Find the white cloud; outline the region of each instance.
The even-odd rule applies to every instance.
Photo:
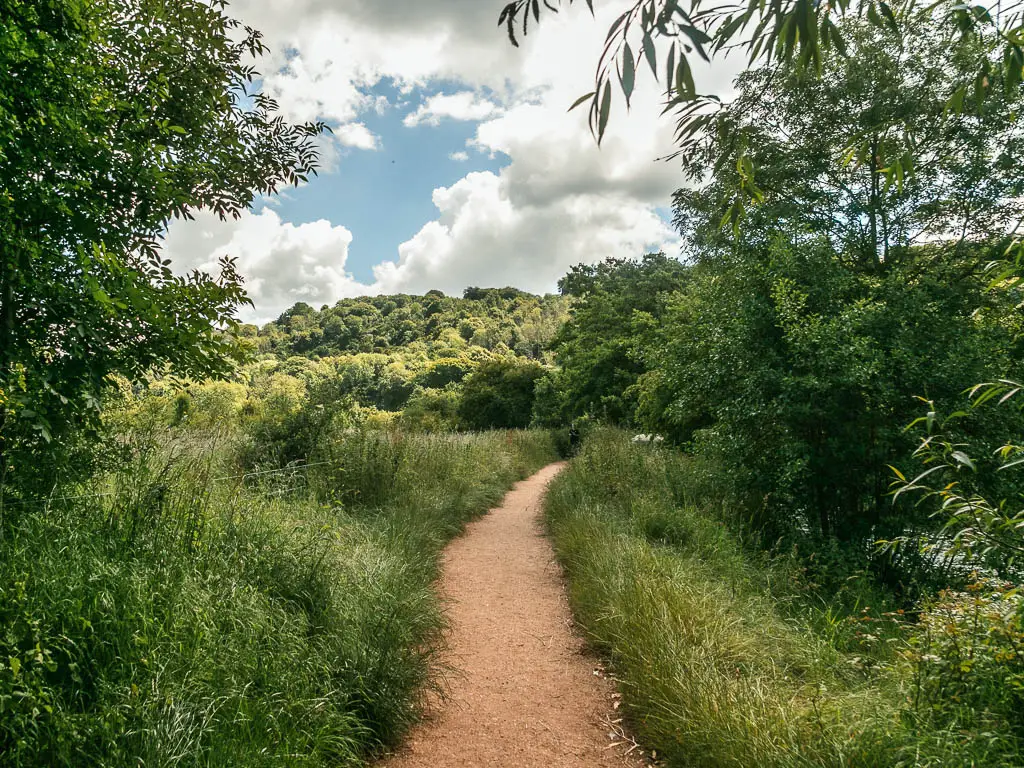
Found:
[[[468,0],[236,0],[230,10],[266,33],[274,58],[264,67],[266,87],[290,120],[326,119],[337,133],[326,145],[327,173],[337,166],[339,146],[376,150],[381,142],[361,121],[363,115],[402,108],[406,126],[435,125],[446,119],[478,122],[470,147],[488,156],[506,155],[511,162],[498,173],[472,173],[433,194],[438,216],[398,248],[397,259],[377,265],[373,285],[361,285],[344,271],[352,234],[325,221],[293,227],[270,210],[225,224],[204,218],[195,226],[204,237],[189,235],[187,224],[173,226],[167,247],[179,264],[197,258],[209,266],[217,252],[236,253],[262,320],[274,316],[295,301],[326,304],[352,294],[439,289],[455,293],[468,285],[514,285],[536,291],[549,291],[570,265],[613,257],[635,257],[650,248],[677,249],[676,236],[656,213],[682,181],[677,164],[656,161],[673,150],[673,120],[660,117],[660,92],[646,68],[638,81],[631,114],[618,107],[602,147],[598,149],[586,126],[586,107],[567,114],[567,107],[590,86],[614,7],[597,5],[597,19],[591,20],[582,2],[547,18],[515,50],[495,23],[500,4]],[[697,69],[698,85],[720,92],[727,90],[736,64]],[[401,95],[392,101],[368,91],[388,79]],[[418,86],[449,91],[421,100]],[[465,163],[470,153],[457,150],[450,159]]]
[[[585,109],[567,113],[567,108],[588,85],[602,44],[607,18],[593,22],[549,18],[532,39],[533,48],[510,76],[517,85],[506,108],[481,121],[470,146],[487,155],[505,154],[512,161],[498,173],[471,173],[452,186],[435,190],[433,199],[439,215],[399,248],[399,259],[377,266],[375,291],[423,291],[435,287],[454,292],[468,285],[514,285],[533,291],[550,291],[571,265],[614,257],[636,257],[651,249],[678,253],[678,237],[656,212],[682,182],[678,164],[658,160],[672,151],[674,125],[670,119],[659,119],[661,94],[652,78],[639,79],[631,113],[619,110],[600,148],[587,129]]]
[[[272,319],[300,300],[317,307],[333,303],[342,298],[364,294],[367,290],[344,270],[353,234],[343,226],[335,226],[324,220],[298,225],[283,222],[275,210],[265,209],[259,214],[245,212],[240,219],[221,221],[215,214],[200,211],[194,222],[173,222],[167,235],[164,250],[178,272],[197,269],[216,275],[218,258],[225,255],[237,258],[237,267],[246,280],[246,289],[257,308],[242,311],[242,320],[263,322]]]
[[[375,150],[380,148],[380,139],[368,129],[364,123],[355,122],[346,124],[334,129],[334,134],[340,144],[346,146],[366,150]]]
[[[427,223],[414,238],[400,246],[398,262],[386,262],[375,267],[374,293],[423,292],[435,287],[456,294],[469,285],[494,286],[512,285],[535,292],[549,292],[571,265],[612,256],[638,256],[649,250],[676,249],[676,236],[648,205],[614,194],[582,195],[562,199],[551,205],[516,205],[510,197],[507,176],[475,172],[468,175],[451,187],[435,190],[433,198],[440,215],[437,220]]]
[[[501,113],[501,107],[489,100],[471,91],[463,91],[450,95],[442,93],[430,97],[414,112],[407,115],[403,122],[408,127],[414,127],[424,123],[437,127],[446,118],[461,121],[480,121]]]

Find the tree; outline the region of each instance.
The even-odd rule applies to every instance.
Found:
[[[641,261],[609,259],[597,265],[577,265],[558,283],[562,293],[576,298],[568,321],[562,327],[553,343],[560,369],[556,375],[562,418],[569,421],[585,414],[603,418],[616,423],[632,423],[636,406],[635,384],[646,369],[642,361],[634,354],[638,346],[637,317],[656,319],[663,314],[667,296],[682,287],[687,269],[680,261],[659,253],[645,255]]]
[[[0,482],[15,449],[24,452],[77,426],[94,423],[107,377],[116,373],[135,380],[154,367],[169,366],[181,374],[200,377],[226,372],[237,353],[230,334],[221,335],[217,329],[233,326],[235,310],[247,300],[231,259],[222,260],[220,275],[175,275],[160,254],[159,241],[169,221],[202,207],[235,218],[259,195],[302,180],[315,170],[320,124],[289,125],[275,115],[276,104],[256,87],[258,76],[249,61],[265,51],[259,33],[226,16],[224,0],[47,0],[40,2],[0,0],[0,393]]]
[[[664,395],[661,408],[649,415],[648,429],[662,433],[721,467],[723,482],[749,505],[748,512],[769,535],[842,541],[863,553],[872,540],[899,535],[907,525],[928,523],[907,506],[893,509],[888,496],[889,464],[903,465],[915,447],[903,427],[915,417],[921,392],[951,410],[971,382],[1000,374],[1015,357],[1013,332],[999,320],[1008,298],[985,293],[986,280],[978,275],[963,276],[954,254],[919,254],[931,267],[922,271],[912,258],[879,276],[837,261],[826,239],[793,245],[782,239],[765,249],[695,266],[682,291],[674,297],[642,355]],[[1019,423],[1007,421],[972,424],[973,437],[996,448]]]
[[[466,379],[461,400],[458,407],[458,415],[461,426],[473,430],[526,428],[529,424],[534,403],[536,382],[544,375],[544,369],[537,363],[512,360],[496,360],[480,365],[475,372]]]
[[[848,58],[826,61],[823,78],[808,77],[796,64],[763,67],[740,76],[737,99],[716,117],[727,126],[706,139],[684,165],[697,187],[676,193],[676,220],[698,262],[641,353],[649,372],[637,387],[647,425],[729,468],[729,483],[749,500],[774,535],[796,530],[863,545],[873,537],[927,521],[888,504],[888,465],[907,459],[913,447],[903,430],[921,394],[950,407],[974,381],[999,375],[1020,358],[1014,292],[986,290],[985,264],[1000,253],[1021,211],[1019,93],[1000,89],[949,120],[941,93],[970,70],[976,40],[951,51],[937,64],[944,39],[922,25],[900,45],[871,25],[853,21],[839,27],[850,44]],[[746,156],[757,166],[760,202],[734,231],[720,227],[741,186],[733,170]],[[909,152],[911,143],[918,165],[914,177],[887,180],[874,151]],[[973,423],[973,438],[996,445],[1012,423]],[[867,137],[867,157],[840,157],[842,144],[852,135]],[[740,148],[731,139],[739,134],[750,143]]]
[[[713,258],[731,252],[738,237],[747,245],[765,245],[782,234],[791,239],[827,237],[840,259],[878,273],[907,255],[914,244],[943,242],[948,247],[968,249],[981,242],[1005,249],[1009,233],[1024,214],[1023,130],[1017,118],[1024,103],[1020,93],[994,81],[995,93],[985,100],[967,99],[963,113],[944,118],[945,94],[971,70],[981,43],[971,40],[952,47],[932,26],[909,25],[901,42],[868,23],[853,20],[840,26],[849,45],[847,57],[825,61],[822,78],[808,76],[793,64],[764,67],[741,74],[736,83],[738,96],[715,116],[716,126],[683,162],[692,186],[676,193],[676,222],[698,257]],[[743,193],[734,168],[746,158],[756,167],[760,203],[749,211],[743,227],[733,233],[723,233],[720,224]],[[913,156],[915,170],[912,176],[892,177],[879,158]],[[856,146],[847,149],[851,137],[857,137]]]

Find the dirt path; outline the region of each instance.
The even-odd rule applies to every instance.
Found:
[[[448,600],[451,625],[449,656],[444,660],[458,671],[450,677],[449,699],[436,705],[425,723],[415,730],[400,753],[381,762],[380,768],[451,768],[455,766],[526,768],[597,768],[635,764],[622,757],[628,745],[611,746],[622,740],[610,738],[613,701],[611,683],[595,674],[595,662],[583,654],[583,642],[573,634],[571,618],[555,556],[541,529],[540,508],[546,485],[563,467],[554,464],[515,486],[500,507],[469,526],[464,536],[453,542],[446,553],[442,590]]]

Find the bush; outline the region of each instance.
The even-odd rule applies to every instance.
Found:
[[[524,363],[512,360],[495,360],[480,365],[464,384],[462,398],[458,410],[460,424],[465,428],[473,430],[526,428],[530,423],[534,403],[536,382],[544,375],[544,369],[537,363]]]
[[[579,456],[551,485],[545,515],[567,575],[573,612],[594,645],[608,659],[623,696],[623,709],[644,747],[655,750],[667,766],[859,766],[871,768],[1021,765],[1022,630],[1021,597],[1007,585],[988,582],[966,592],[949,592],[923,609],[918,620],[878,603],[870,581],[848,583],[839,593],[809,584],[801,561],[755,554],[737,541],[732,517],[702,495],[701,463],[664,447],[631,445],[627,434],[599,428],[590,433]]]
[[[422,432],[450,432],[456,429],[458,422],[458,411],[460,400],[460,392],[454,387],[450,386],[444,389],[423,389],[414,394],[407,403],[400,416],[400,422],[404,429]]]
[[[942,408],[960,407],[964,388],[1006,369],[1013,346],[1012,334],[996,317],[1004,298],[987,296],[983,279],[952,277],[973,270],[985,253],[945,256],[921,251],[880,275],[861,272],[839,262],[823,243],[808,242],[795,246],[778,242],[759,253],[694,269],[685,289],[675,298],[645,358],[658,375],[645,382],[644,397],[651,402],[649,430],[665,434],[718,464],[741,505],[760,518],[760,526],[772,542],[780,536],[798,542],[835,540],[864,553],[876,539],[894,537],[929,520],[904,502],[894,507],[889,495],[890,464],[906,463],[914,449],[914,439],[903,429],[918,413],[917,396],[926,393]],[[993,305],[988,314],[978,308]]]
[[[1007,739],[1024,738],[1024,599],[1013,584],[984,579],[971,585],[964,591],[946,590],[928,604],[913,627],[908,646],[900,661],[908,666],[903,675],[910,683],[909,692],[915,713],[945,726],[982,725],[986,732],[1003,734]]]

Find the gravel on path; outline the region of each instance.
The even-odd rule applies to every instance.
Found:
[[[467,527],[466,534],[453,542],[446,552],[440,589],[448,604],[450,627],[444,664],[451,668],[446,699],[432,703],[426,721],[413,731],[399,752],[383,760],[379,768],[507,767],[512,768],[600,768],[641,764],[632,743],[623,739],[616,723],[613,685],[599,673],[598,665],[574,630],[560,569],[542,528],[541,509],[546,486],[565,465],[555,463],[514,487],[501,506]]]

